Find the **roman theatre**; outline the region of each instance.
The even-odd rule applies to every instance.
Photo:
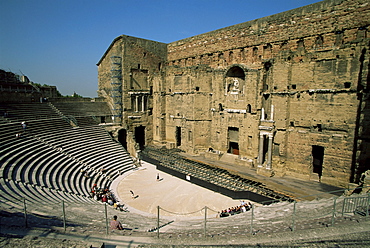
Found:
[[[113,39],[97,63],[98,77],[98,98],[61,97],[54,86],[36,86],[27,77],[0,70],[0,170],[1,208],[22,213],[23,204],[40,215],[59,216],[62,211],[52,204],[81,204],[93,207],[98,203],[91,196],[91,187],[95,184],[102,188],[111,189],[119,201],[129,208],[129,213],[124,212],[127,223],[136,223],[145,233],[149,222],[161,206],[163,215],[178,216],[172,213],[193,213],[187,217],[203,217],[205,205],[210,216],[216,216],[218,211],[239,205],[242,200],[261,206],[277,202],[292,203],[339,196],[354,189],[369,186],[370,152],[370,62],[370,4],[368,0],[325,0],[314,4],[212,31],[169,43],[164,43],[123,34]],[[85,211],[80,209],[77,220],[92,218],[100,221],[99,210]],[[105,225],[90,221],[85,225],[100,224],[89,229],[100,228]],[[150,217],[143,220],[134,213]]]
[[[146,149],[177,149],[187,156],[197,157],[216,162],[232,163],[234,174],[240,174],[246,168],[254,170],[256,174],[270,178],[287,176],[341,187],[360,182],[361,174],[370,169],[369,122],[369,39],[368,35],[369,17],[368,1],[327,0],[300,8],[235,25],[166,44],[159,42],[123,35],[114,39],[97,64],[98,70],[99,97],[103,98],[110,108],[113,125],[109,127],[111,134],[135,157],[147,157],[154,153]]]

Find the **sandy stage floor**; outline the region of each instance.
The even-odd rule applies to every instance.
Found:
[[[227,208],[240,205],[240,200],[234,200],[228,197],[201,187],[163,172],[157,170],[155,166],[146,162],[142,162],[142,168],[124,177],[118,184],[116,189],[119,199],[129,207],[130,211],[135,211],[157,215],[157,206],[161,207],[160,216],[167,216],[187,217],[192,216],[204,216],[204,211],[200,211],[207,205],[207,216],[216,216],[217,212]],[[132,198],[130,190],[134,192],[136,198]],[[157,173],[161,180],[157,182]]]

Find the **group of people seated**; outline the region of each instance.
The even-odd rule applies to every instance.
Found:
[[[252,207],[252,204],[249,202],[247,203],[243,201],[241,201],[241,204],[239,206],[233,207],[223,210],[220,212],[219,213],[219,217],[226,217],[237,214],[242,213],[249,211]]]
[[[113,207],[114,209],[122,211],[126,211],[126,209],[124,206],[124,204],[120,204],[116,199],[113,193],[107,188],[103,189],[98,187],[97,184],[94,184],[91,189],[90,196],[91,194],[91,197],[98,201],[101,201],[102,203],[106,203]]]

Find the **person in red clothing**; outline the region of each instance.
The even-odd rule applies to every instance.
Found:
[[[91,189],[91,193],[94,195],[97,193],[98,189],[97,184],[94,184]]]

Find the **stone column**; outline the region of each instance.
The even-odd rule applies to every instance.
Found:
[[[138,102],[138,96],[135,96],[135,112],[138,112],[139,108],[139,103],[138,105],[139,100]]]
[[[274,119],[274,105],[271,105],[271,116],[270,120],[273,121]]]
[[[263,154],[264,138],[264,134],[262,133],[260,133],[259,148],[258,163],[257,167],[258,165],[258,167],[262,167],[263,159]]]
[[[141,112],[144,112],[145,111],[144,106],[145,108],[145,95],[143,95],[142,98],[142,104],[141,108],[142,106]]]
[[[267,160],[266,169],[271,169],[272,157],[272,151],[273,139],[273,135],[274,134],[270,133],[268,135],[269,140],[268,145],[268,153]]]

